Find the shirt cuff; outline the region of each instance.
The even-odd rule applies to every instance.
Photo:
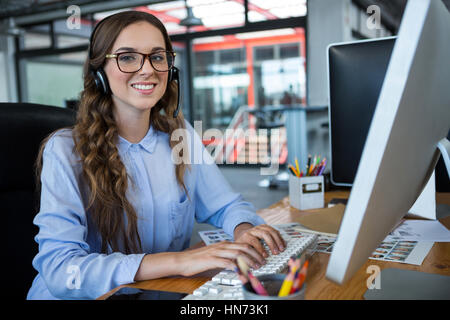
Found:
[[[265,221],[259,216],[254,213],[240,213],[236,215],[227,219],[226,220],[223,225],[223,230],[234,239],[234,230],[239,224],[244,223],[249,223],[253,225],[254,226],[260,225],[265,223]]]
[[[130,254],[125,256],[120,265],[117,274],[116,282],[117,280],[117,286],[131,283],[135,282],[134,278],[139,268],[143,258],[147,254],[144,253],[140,254]]]

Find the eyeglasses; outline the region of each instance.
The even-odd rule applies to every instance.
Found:
[[[118,66],[119,70],[125,73],[134,73],[139,71],[143,66],[146,57],[148,58],[152,67],[157,71],[162,72],[166,72],[170,70],[174,65],[174,61],[176,54],[175,52],[165,50],[161,50],[147,54],[136,52],[121,52],[117,54],[107,54],[105,58],[115,58]]]

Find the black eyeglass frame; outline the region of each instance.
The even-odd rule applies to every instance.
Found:
[[[153,69],[157,71],[158,72],[168,72],[174,67],[175,63],[176,52],[171,51],[167,50],[159,50],[147,54],[139,52],[133,51],[120,52],[115,54],[106,54],[105,58],[114,58],[116,61],[117,66],[121,72],[126,73],[134,73],[139,72],[142,68],[144,64],[146,59],[148,59]],[[123,54],[130,54],[128,53],[140,54],[143,58],[141,61],[141,66],[135,71],[124,71],[120,68],[119,61],[119,56]],[[166,70],[159,70],[154,66],[152,61],[149,57],[155,54],[160,54],[164,52],[166,54],[171,55],[172,59],[172,62],[170,67]]]

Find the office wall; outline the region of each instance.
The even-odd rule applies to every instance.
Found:
[[[348,16],[350,4],[350,0],[308,0],[308,7],[307,30],[307,104],[313,106],[328,106],[328,96],[326,54],[326,48],[331,43],[350,40],[351,36],[350,20]],[[328,110],[323,112],[310,114],[307,117],[307,139],[308,153],[313,155],[319,154],[330,160],[330,154],[329,150],[330,146],[328,128],[323,126],[328,122]]]
[[[328,45],[333,43],[350,41],[354,41],[360,39],[354,36],[353,31],[365,38],[375,38],[389,36],[393,35],[381,23],[376,28],[372,27],[368,21],[369,15],[366,11],[359,8],[349,0],[308,0],[307,42],[308,46],[307,51],[307,79],[308,105],[328,105],[327,72],[326,50]]]
[[[349,11],[350,13],[350,0],[308,0],[307,43],[307,71],[308,105],[328,105],[326,53],[327,46],[332,43],[351,40],[351,33]]]

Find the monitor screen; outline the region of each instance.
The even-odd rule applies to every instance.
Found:
[[[329,112],[331,156],[331,180],[333,184],[343,186],[351,186],[354,180],[364,145],[386,72],[395,41],[395,37],[379,39],[329,45],[328,49],[329,87],[329,101],[330,107]]]
[[[328,69],[329,101],[330,105],[329,114],[330,132],[331,180],[334,185],[341,186],[349,186],[353,184],[362,152],[384,79],[396,37],[390,37],[367,40],[333,44],[328,47]],[[450,192],[450,183],[442,156],[436,167],[436,192]],[[446,136],[450,140],[450,130]]]

